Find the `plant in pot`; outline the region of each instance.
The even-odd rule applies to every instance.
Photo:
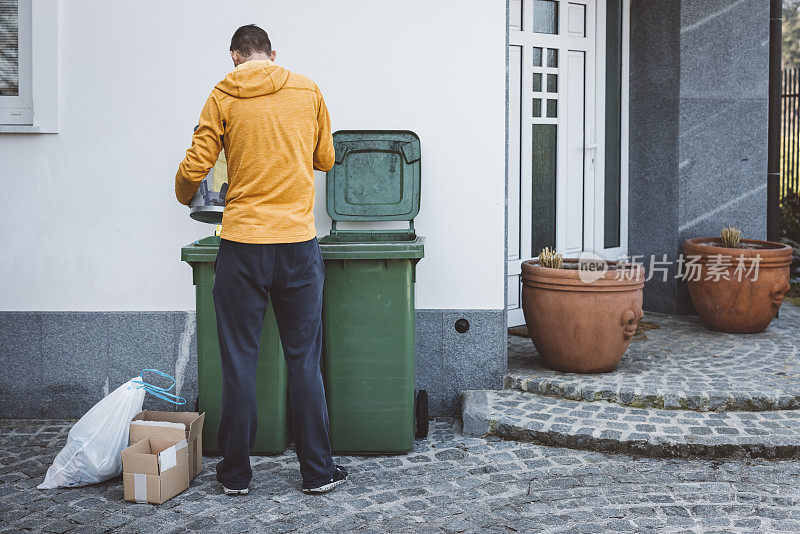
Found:
[[[536,260],[525,261],[522,265],[522,306],[529,334],[537,351],[546,365],[554,369],[568,372],[589,373],[608,372],[615,368],[625,353],[636,330],[638,322],[643,316],[642,307],[644,271],[640,265],[600,261],[589,262],[563,258],[546,247]]]
[[[741,232],[735,228],[724,228],[719,238],[697,238],[686,240],[684,246],[685,257],[683,278],[686,282],[694,306],[703,324],[710,330],[732,333],[755,333],[763,331],[775,316],[789,287],[789,274],[793,248],[786,244],[760,240],[741,239]]]

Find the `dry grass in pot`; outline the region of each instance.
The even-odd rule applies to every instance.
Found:
[[[558,269],[562,268],[563,263],[563,259],[562,255],[552,250],[548,247],[545,247],[541,252],[538,258],[538,264],[543,267],[549,268]]]
[[[720,244],[722,247],[729,248],[739,248],[742,235],[740,230],[734,227],[727,227],[722,229],[721,233]]]

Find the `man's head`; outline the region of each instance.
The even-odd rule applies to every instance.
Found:
[[[235,67],[245,62],[253,60],[264,60],[268,59],[274,61],[276,55],[276,51],[272,50],[271,43],[267,34],[264,30],[254,24],[250,24],[238,28],[231,39],[230,52]]]

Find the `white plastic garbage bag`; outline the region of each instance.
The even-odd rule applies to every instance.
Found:
[[[133,417],[141,412],[145,393],[140,377],[136,377],[116,389],[91,408],[73,427],[69,433],[67,443],[57,456],[46,474],[44,482],[37,489],[51,489],[59,487],[74,487],[98,483],[121,474],[121,452],[128,444],[130,423]]]

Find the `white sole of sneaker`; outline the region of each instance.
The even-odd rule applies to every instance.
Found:
[[[249,494],[249,488],[246,488],[241,490],[231,489],[223,487],[224,493],[225,495],[232,496],[241,495],[245,495]]]
[[[319,494],[326,493],[332,490],[347,481],[344,479],[340,480],[331,482],[322,486],[315,488],[303,489],[303,492],[307,494]]]

